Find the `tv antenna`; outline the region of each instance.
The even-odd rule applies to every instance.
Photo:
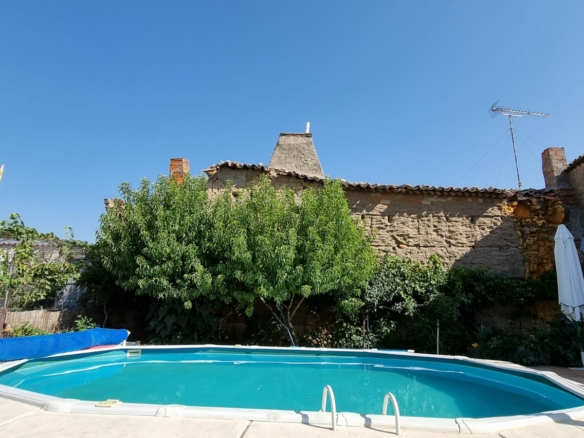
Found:
[[[517,176],[518,180],[518,186],[521,191],[522,185],[518,164],[517,154],[514,136],[514,131],[512,122],[512,118],[515,117],[531,116],[545,118],[550,114],[544,113],[531,111],[514,109],[499,107],[497,106],[498,102],[497,100],[490,108],[491,116],[494,117],[500,113],[501,113],[509,118],[510,129],[513,148],[515,160]]]

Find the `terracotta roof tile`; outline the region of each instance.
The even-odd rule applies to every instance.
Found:
[[[408,185],[391,185],[375,184],[360,182],[356,183],[348,182],[342,180],[344,186],[350,190],[358,190],[360,189],[374,191],[400,193],[415,193],[446,196],[461,196],[501,198],[507,198],[512,197],[519,200],[537,196],[547,195],[554,198],[558,193],[553,189],[528,189],[519,191],[511,189],[506,189],[488,188],[480,189],[476,187],[465,187],[461,188],[419,185],[414,186]],[[247,164],[231,161],[227,161],[210,166],[210,168],[204,170],[209,176],[214,175],[219,168],[245,169],[261,171],[266,173],[271,172],[281,175],[293,176],[300,179],[317,182],[321,182],[325,180],[322,178],[300,174],[292,171],[285,171],[277,169],[273,169],[262,164]]]
[[[582,155],[581,155],[574,160],[567,166],[566,171],[569,172],[584,162],[584,154]]]

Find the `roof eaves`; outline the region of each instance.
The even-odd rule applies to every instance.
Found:
[[[574,160],[567,166],[566,171],[569,172],[570,172],[575,168],[581,164],[584,163],[584,154],[582,154]]]
[[[419,185],[415,186],[407,185],[388,185],[360,182],[353,183],[342,180],[343,185],[350,190],[363,190],[398,193],[408,193],[431,194],[439,196],[460,196],[500,198],[507,198],[512,197],[524,199],[536,196],[546,195],[555,196],[557,192],[553,189],[528,189],[519,191],[512,189],[507,189],[487,188],[481,189],[477,187],[466,187],[460,188],[450,187]],[[213,165],[203,171],[210,176],[215,174],[219,168],[247,169],[296,177],[300,179],[316,182],[323,182],[326,178],[300,174],[296,172],[270,168],[262,164],[248,164],[232,161],[226,161],[221,163]]]

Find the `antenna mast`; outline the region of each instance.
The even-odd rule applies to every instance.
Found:
[[[519,189],[521,190],[522,186],[518,164],[517,154],[514,136],[514,131],[512,122],[512,118],[515,117],[531,116],[545,118],[550,114],[546,113],[536,112],[531,111],[521,110],[499,107],[497,107],[498,101],[491,106],[490,110],[494,116],[501,113],[509,118],[510,129],[512,142],[514,153]]]

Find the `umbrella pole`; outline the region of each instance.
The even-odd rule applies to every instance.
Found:
[[[575,322],[576,326],[577,335],[579,343],[579,347],[581,360],[583,364],[583,368],[584,366],[584,352],[581,335],[580,321],[576,320]]]

